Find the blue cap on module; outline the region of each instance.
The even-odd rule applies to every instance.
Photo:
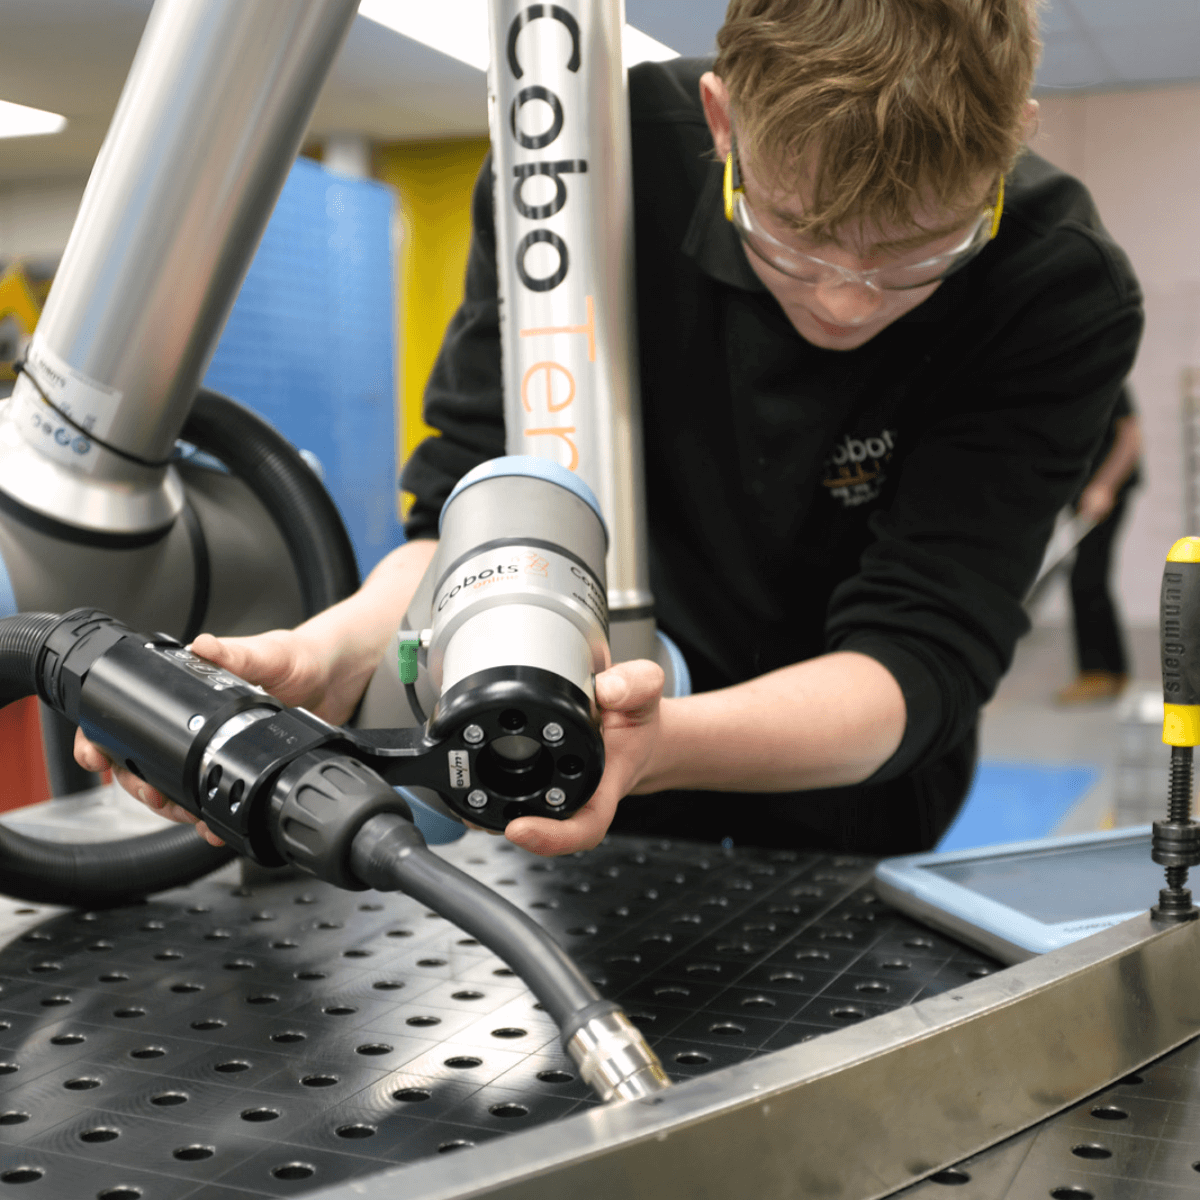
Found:
[[[439,520],[439,534],[448,507],[459,494],[475,484],[491,479],[509,476],[535,478],[560,486],[588,504],[595,513],[604,531],[606,546],[608,542],[608,530],[596,496],[585,482],[573,472],[551,460],[525,455],[510,455],[492,459],[478,465],[461,478],[451,492],[442,508]]]

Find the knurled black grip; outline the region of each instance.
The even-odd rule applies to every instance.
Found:
[[[1173,561],[1167,560],[1163,575],[1160,609],[1160,624],[1164,701],[1171,705],[1200,705],[1200,562]],[[1192,542],[1200,539],[1184,539]]]

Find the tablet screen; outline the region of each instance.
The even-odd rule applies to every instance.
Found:
[[[1040,851],[939,863],[926,863],[923,869],[1046,924],[1054,925],[1100,916],[1145,910],[1157,901],[1158,891],[1164,884],[1163,868],[1151,861],[1145,835],[1136,839],[1078,846],[1050,847]]]

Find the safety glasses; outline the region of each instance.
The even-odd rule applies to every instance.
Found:
[[[1000,179],[994,203],[982,213],[973,229],[958,246],[916,263],[886,265],[861,271],[846,268],[800,251],[779,241],[763,227],[745,197],[735,139],[725,162],[724,183],[725,217],[734,225],[743,241],[759,258],[770,266],[806,284],[815,285],[832,281],[838,284],[855,284],[877,290],[898,291],[926,287],[943,280],[966,265],[995,237],[999,227],[1004,201],[1004,178]]]

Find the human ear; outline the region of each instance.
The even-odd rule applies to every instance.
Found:
[[[1030,99],[1025,102],[1022,111],[1022,142],[1027,143],[1032,141],[1039,131],[1040,127],[1040,106],[1038,100]]]
[[[731,110],[728,89],[722,80],[712,72],[707,72],[700,78],[700,94],[706,120],[712,136],[716,155],[720,160],[724,160],[731,150]]]

